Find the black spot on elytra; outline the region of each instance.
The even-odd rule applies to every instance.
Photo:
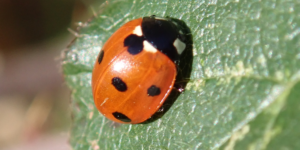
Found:
[[[139,53],[143,50],[143,43],[144,39],[143,35],[142,37],[140,37],[134,34],[130,34],[132,35],[127,36],[124,41],[124,46],[128,47],[128,52],[133,55],[135,55]]]
[[[99,54],[98,61],[99,65],[101,63],[104,55],[104,50],[101,50]]]
[[[112,83],[113,85],[118,91],[123,92],[127,90],[127,86],[125,82],[123,81],[122,80],[122,79],[118,77],[114,77],[112,80]]]
[[[152,85],[152,86],[148,88],[147,92],[148,96],[155,96],[160,94],[161,93],[160,88],[155,86],[156,85]]]
[[[117,119],[124,122],[131,122],[131,118],[130,120],[126,115],[123,114],[118,112],[115,112],[111,114]]]

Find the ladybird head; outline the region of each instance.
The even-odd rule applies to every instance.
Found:
[[[169,18],[164,18],[154,16],[144,17],[142,23],[142,31],[144,36],[147,41],[153,45],[153,46],[166,55],[172,60],[174,61],[178,61],[180,57],[180,56],[185,49],[186,47],[185,39],[184,38],[184,34],[181,28],[183,28],[182,27],[178,25],[178,23],[174,21]]]

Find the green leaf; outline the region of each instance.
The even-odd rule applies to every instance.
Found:
[[[223,145],[221,149],[228,150],[234,149],[241,150],[247,149],[250,150],[264,149],[269,150],[279,149],[286,150],[290,150],[299,149],[300,145],[299,141],[300,139],[300,130],[297,130],[298,124],[300,123],[299,108],[300,104],[299,100],[300,92],[300,84],[299,82],[295,85],[290,85],[284,93],[280,96],[267,108],[252,121],[248,124],[242,127],[239,131],[235,133],[227,143]],[[286,92],[290,90],[290,93]]]
[[[74,116],[74,122],[72,127],[70,142],[74,150],[91,149],[217,149],[225,143],[222,148],[253,149],[271,149],[282,148],[291,145],[289,149],[300,149],[300,145],[292,142],[299,141],[300,134],[295,125],[299,119],[299,105],[297,91],[299,91],[300,49],[300,1],[274,1],[270,0],[260,1],[255,0],[243,1],[233,1],[229,0],[219,1],[191,1],[169,0],[162,1],[150,0],[145,1],[123,0],[111,0],[99,7],[94,7],[99,13],[91,21],[84,24],[80,30],[80,35],[64,54],[63,68],[66,81],[72,91],[72,108]],[[102,46],[112,33],[129,20],[154,14],[160,16],[168,16],[182,20],[190,27],[193,38],[193,60],[191,76],[184,91],[162,118],[148,124],[141,124],[133,125],[113,123],[101,115],[94,106],[91,88],[91,74],[94,62]],[[289,136],[298,140],[287,140]]]

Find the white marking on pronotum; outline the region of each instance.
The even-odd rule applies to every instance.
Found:
[[[157,52],[157,49],[151,45],[148,41],[144,40],[143,44],[144,48],[143,49],[148,52],[155,53]]]
[[[181,54],[184,50],[186,48],[186,44],[183,42],[178,38],[174,41],[174,43],[173,44],[177,51],[180,56]]]
[[[139,36],[142,36],[143,35],[142,31],[141,26],[136,26],[135,30],[134,28],[133,34],[135,34]]]
[[[108,97],[104,99],[104,101],[99,105],[102,106],[103,106],[109,98]]]

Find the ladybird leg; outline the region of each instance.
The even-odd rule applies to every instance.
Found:
[[[182,84],[179,84],[175,83],[172,89],[178,91],[176,92],[182,93],[184,90],[184,88]]]
[[[172,89],[180,93],[184,92],[184,89],[187,83],[190,79],[178,79],[181,81],[176,81],[174,84],[173,88]]]

